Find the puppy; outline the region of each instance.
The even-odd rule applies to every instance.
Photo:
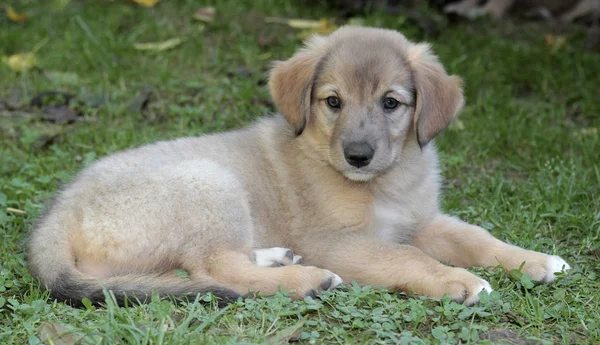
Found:
[[[78,305],[84,296],[96,303],[104,301],[103,288],[112,290],[120,303],[127,297],[143,301],[152,294],[183,296],[209,292],[226,299],[254,292],[263,295],[275,294],[281,286],[297,299],[351,281],[434,297],[448,296],[469,305],[478,301],[478,292],[491,289],[489,283],[463,268],[501,265],[508,270],[521,267],[537,281],[554,281],[555,273],[570,267],[563,259],[506,244],[479,227],[441,213],[438,206],[440,179],[434,137],[447,127],[464,105],[460,78],[448,75],[427,44],[413,44],[397,31],[371,28],[344,27],[327,37],[316,36],[307,41],[305,47],[288,60],[274,64],[268,85],[281,114],[266,118],[245,129],[224,133],[157,143],[107,156],[82,171],[57,197],[33,231],[29,245],[29,263],[33,274],[51,290],[52,297]],[[189,280],[171,274],[175,268],[188,271]]]

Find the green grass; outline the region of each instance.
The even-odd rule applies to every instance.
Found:
[[[119,308],[110,303],[102,308],[75,309],[49,299],[27,271],[24,242],[45,202],[75,171],[107,153],[153,141],[240,127],[273,110],[264,81],[270,60],[288,58],[300,44],[296,31],[262,21],[262,15],[317,18],[332,16],[322,8],[308,8],[297,1],[284,4],[276,0],[246,1],[209,1],[218,9],[215,22],[204,25],[191,18],[199,5],[196,1],[163,1],[150,10],[116,1],[73,1],[61,11],[32,0],[8,2],[31,15],[25,23],[15,24],[0,16],[0,56],[29,51],[41,42],[49,40],[37,53],[40,69],[19,75],[0,63],[0,344],[39,344],[40,327],[47,321],[66,327],[89,343],[195,344],[200,343],[247,344],[261,343],[282,344],[294,339],[307,344],[449,343],[584,344],[600,343],[600,262],[600,54],[584,51],[585,33],[576,29],[565,32],[566,44],[554,50],[545,43],[544,35],[557,29],[539,24],[438,23],[440,29],[429,35],[417,21],[380,14],[364,18],[367,24],[399,29],[413,39],[430,41],[449,70],[465,78],[467,105],[459,120],[438,139],[445,183],[444,210],[489,229],[495,236],[523,247],[563,256],[575,269],[551,285],[532,285],[527,276],[507,275],[500,270],[473,270],[491,282],[496,291],[470,309],[451,301],[412,298],[368,287],[354,286],[327,293],[317,300],[291,301],[282,293],[272,298],[240,300],[219,310],[210,296],[179,305],[164,300],[133,308]],[[33,96],[48,89],[72,93],[84,119],[73,124],[56,124],[41,120],[27,104]],[[171,51],[156,53],[136,51],[133,43],[159,41],[175,37],[185,37],[185,42]],[[138,93],[151,86],[151,102],[141,112],[130,106]],[[27,214],[11,213],[7,208],[22,210]]]

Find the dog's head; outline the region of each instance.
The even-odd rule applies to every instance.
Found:
[[[464,104],[460,78],[448,75],[426,44],[415,44],[410,42],[401,34],[395,31],[371,28],[343,27],[327,37],[316,36],[308,40],[304,48],[287,61],[277,62],[272,70],[269,83],[272,96],[283,115],[296,130],[296,134],[310,143],[319,157],[351,180],[366,181],[385,171],[395,163],[405,144],[412,140],[422,147],[426,145],[449,124]]]

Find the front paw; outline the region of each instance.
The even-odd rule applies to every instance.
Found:
[[[521,271],[531,276],[533,280],[548,283],[552,282],[557,278],[556,273],[568,271],[571,267],[565,260],[558,256],[553,256],[535,252],[535,256],[526,261]]]
[[[436,279],[426,290],[425,294],[431,297],[438,298],[447,295],[457,302],[466,304],[467,305],[472,305],[479,302],[479,293],[482,291],[492,292],[493,290],[490,284],[485,280],[477,276],[462,268],[454,268],[450,267],[439,276]]]

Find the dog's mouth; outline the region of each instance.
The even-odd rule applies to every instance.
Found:
[[[359,182],[365,182],[369,181],[374,178],[377,174],[371,171],[365,171],[362,168],[358,169],[354,169],[347,171],[342,172],[343,175],[347,178],[352,181]]]

